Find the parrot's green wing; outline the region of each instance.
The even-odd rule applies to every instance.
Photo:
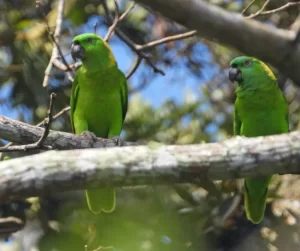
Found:
[[[74,113],[76,105],[77,98],[79,91],[79,87],[77,79],[76,75],[72,84],[72,87],[70,99],[70,116],[71,126],[73,133],[75,133],[74,120]]]
[[[287,132],[289,132],[289,106],[286,98],[284,94],[282,93],[281,92],[284,102],[283,100],[285,107],[286,105],[286,113],[285,117],[286,123],[288,126]]]
[[[236,136],[240,135],[241,123],[241,122],[238,112],[238,106],[237,102],[239,101],[236,100],[234,108],[234,119],[233,117],[234,129],[233,127],[234,135]]]
[[[271,180],[272,176],[264,176],[266,177],[245,178],[244,200],[244,204],[247,217],[250,220],[254,223],[259,223],[263,219],[266,203],[268,192],[268,186]],[[237,99],[235,104],[234,119],[234,135],[241,135],[241,129],[242,123],[240,119],[238,108],[238,101]]]
[[[110,213],[110,212],[114,211],[116,202],[115,203],[116,192],[114,188],[103,188],[99,189],[92,189],[86,190],[86,192],[87,202],[90,210],[96,214],[102,211],[106,213]],[[118,71],[116,75],[116,79],[120,79],[120,94],[119,96],[121,100],[120,100],[122,116],[123,122],[124,120],[127,112],[128,104],[128,92],[127,81],[123,73],[119,69],[115,69]],[[101,198],[101,200],[98,199]]]
[[[265,210],[268,193],[268,186],[273,176],[264,176],[262,177],[249,178],[245,179],[245,189],[244,193],[245,199],[245,207],[247,218],[251,220],[254,223],[259,223],[263,219]],[[282,108],[286,107],[286,113],[284,119],[288,129],[288,105],[285,96],[280,92]],[[288,132],[288,130],[282,130],[282,132]],[[260,126],[265,126],[264,124]]]
[[[268,189],[267,188],[272,176],[266,176],[268,177],[251,178],[245,179],[245,188],[244,195],[245,207],[247,218],[251,220],[252,222],[257,223],[261,221],[263,217],[265,209]],[[240,135],[242,122],[241,122],[238,111],[238,100],[236,100],[234,112],[234,135]],[[251,189],[247,188],[250,184]]]
[[[127,80],[123,73],[121,72],[123,80],[121,86],[121,100],[122,106],[123,120],[124,122],[124,118],[125,119],[128,107],[128,91]]]

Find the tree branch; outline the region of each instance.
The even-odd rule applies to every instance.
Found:
[[[124,13],[120,16],[119,21],[120,23],[123,19],[127,18],[126,17],[129,13],[135,6],[135,1]]]
[[[2,147],[0,147],[0,152],[11,151],[16,151],[16,149],[20,150],[20,148],[25,147],[25,145],[21,146],[17,146],[17,148],[11,146],[14,144],[11,142],[9,143],[8,143]],[[67,106],[54,115],[52,117],[52,121],[54,121],[65,113],[69,111],[70,110],[70,106]],[[46,117],[45,119],[37,124],[35,125],[38,127],[43,126],[45,122],[47,119]],[[0,160],[2,160],[2,154],[0,154]]]
[[[256,0],[253,0],[242,10],[241,14],[243,14],[254,4]]]
[[[50,129],[51,124],[53,120],[53,114],[52,116],[53,110],[54,100],[56,96],[56,94],[55,93],[51,93],[50,97],[50,101],[49,108],[47,112],[47,117],[44,121],[43,123],[45,127],[44,131],[41,137],[36,143],[36,147],[38,148],[42,146],[43,146],[44,143],[48,135],[49,135]]]
[[[263,5],[261,9],[255,13],[250,15],[251,16],[245,17],[248,18],[253,18],[259,16],[264,10],[270,2],[270,0],[266,0],[266,1]]]
[[[49,82],[50,75],[53,65],[54,60],[58,58],[58,48],[59,36],[60,36],[63,19],[63,17],[65,2],[64,0],[60,0],[58,6],[58,11],[56,23],[56,26],[54,34],[54,39],[55,43],[53,47],[52,54],[48,65],[45,71],[45,75],[43,83],[43,87],[47,87]]]
[[[126,78],[127,79],[129,79],[135,72],[138,68],[142,61],[142,58],[138,56],[137,57],[136,61],[132,69],[127,73]]]
[[[42,134],[39,139],[35,142],[30,144],[16,146],[12,146],[12,142],[2,147],[0,147],[0,152],[23,151],[41,149],[49,150],[53,148],[49,145],[45,145],[44,143],[48,135],[49,135],[50,129],[51,124],[54,118],[52,114],[53,112],[54,98],[55,100],[56,95],[55,93],[51,93],[50,97],[50,101],[49,108],[47,112],[47,116],[40,124],[45,126],[45,128]]]
[[[196,35],[197,31],[193,30],[194,31],[190,31],[182,33],[177,34],[170,36],[157,40],[153,41],[143,45],[136,45],[136,49],[140,51],[146,50],[157,46],[171,41],[181,40],[187,38],[192,37]]]
[[[89,188],[116,186],[146,185],[195,182],[202,178],[207,178],[211,180],[221,180],[262,175],[295,173],[300,171],[300,131],[274,136],[251,138],[238,137],[218,143],[201,144],[197,145],[163,146],[152,146],[118,147],[103,149],[93,149],[62,151],[49,151],[39,154],[0,162],[0,202],[23,197],[43,195],[62,191]]]
[[[94,140],[83,135],[76,135],[69,133],[62,132],[58,131],[50,130],[48,135],[44,142],[44,145],[50,146],[54,149],[73,149],[88,148],[107,147],[111,147],[116,146],[116,141],[112,139],[106,139],[98,138],[94,142]],[[44,129],[40,127],[34,126],[15,120],[2,116],[0,116],[0,138],[9,141],[13,142],[17,144],[29,144],[37,142],[40,139],[44,132]],[[9,146],[11,147],[9,151],[23,150],[22,147],[27,145],[19,146]],[[136,145],[135,143],[125,142],[125,146],[131,145]]]
[[[155,64],[153,64],[148,55],[147,55],[143,52],[136,49],[136,44],[124,33],[119,29],[116,26],[115,28],[115,32],[121,40],[125,42],[129,48],[131,48],[138,56],[143,58],[153,69],[155,73],[159,73],[163,75],[165,75],[165,73],[160,69],[155,66]],[[107,5],[106,0],[101,0],[108,22],[112,27],[114,22],[114,21],[111,16]]]
[[[53,121],[60,117],[62,115],[70,110],[70,106],[68,106],[62,109],[57,113],[54,115],[53,114],[52,121]],[[40,126],[44,124],[45,123],[45,119],[42,121],[35,125],[39,127]]]
[[[114,32],[118,23],[119,23],[120,19],[119,12],[119,8],[117,3],[116,0],[114,0],[115,6],[115,17],[111,25],[108,30],[108,31],[103,40],[107,42],[108,42],[110,38]]]
[[[295,83],[300,83],[300,47],[298,43],[293,43],[296,37],[296,32],[279,29],[269,26],[255,20],[246,19],[240,14],[229,12],[219,7],[207,3],[203,1],[195,0],[137,0],[136,2],[146,5],[159,12],[166,17],[183,25],[190,29],[194,29],[198,31],[198,35],[213,41],[221,43],[235,48],[246,54],[253,56],[270,63],[279,69],[283,73],[293,79]]]
[[[25,223],[21,219],[14,217],[7,217],[5,218],[0,218],[0,238],[2,239],[9,238],[11,234],[20,230],[24,227]]]
[[[250,16],[246,18],[251,18],[261,15],[259,16],[264,15],[268,15],[276,13],[286,9],[290,7],[300,5],[300,1],[296,2],[289,2],[282,6],[278,8],[267,11],[263,11],[261,12],[257,15],[256,16],[257,12],[255,15],[255,16],[250,15]]]
[[[114,20],[111,16],[111,14],[107,5],[106,0],[101,0],[108,22],[110,26],[107,33],[104,38],[104,41],[108,42],[113,33],[116,33],[119,37],[122,40],[136,53],[139,58],[137,59],[136,64],[133,68],[127,75],[127,79],[131,77],[135,71],[136,71],[143,59],[153,68],[154,72],[164,75],[163,71],[157,67],[155,65],[151,60],[151,56],[145,53],[144,51],[167,42],[179,40],[187,38],[194,36],[198,32],[194,31],[190,31],[183,33],[177,34],[154,41],[148,43],[143,45],[136,44],[125,34],[121,30],[116,27],[129,13],[134,7],[136,3],[134,3],[120,16],[119,11],[118,5],[116,1],[114,1],[115,5],[115,15]],[[52,61],[51,66],[48,66],[45,74],[45,78],[48,82],[50,72],[52,65],[61,70],[67,72],[69,78],[73,83],[73,78],[70,72],[77,69],[81,66],[81,62],[69,65],[68,65],[54,37],[50,35],[57,51],[53,50],[52,57],[56,53],[56,57]],[[58,52],[63,62],[62,64],[58,59]],[[97,27],[95,25],[95,33]]]

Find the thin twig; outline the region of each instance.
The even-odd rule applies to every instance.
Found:
[[[81,62],[77,62],[73,64],[69,65],[66,61],[58,45],[57,44],[61,60],[62,58],[63,63],[62,63],[56,58],[53,62],[56,68],[66,72],[72,71],[76,71],[82,64]],[[130,6],[120,17],[119,14],[118,4],[115,2],[117,16],[116,14],[115,19],[113,25],[111,25],[106,35],[105,36],[104,41],[108,41],[113,34],[115,29],[116,25],[123,20],[134,7],[135,5],[135,3]],[[95,23],[94,28],[94,32],[96,35],[98,25],[99,24]],[[68,78],[73,82],[73,78],[71,74],[70,73],[70,77],[68,74]],[[54,41],[53,41],[54,43],[56,42]]]
[[[61,31],[63,17],[65,2],[64,0],[60,0],[58,6],[58,12],[56,22],[56,26],[54,34],[54,39],[56,43],[55,44],[53,48],[51,57],[48,65],[45,71],[45,74],[43,82],[43,87],[47,87],[49,83],[50,74],[53,66],[53,62],[57,57],[58,59],[58,49],[57,45],[59,41],[59,38]]]
[[[256,0],[252,0],[243,10],[241,13],[242,15],[254,4]]]
[[[64,108],[53,116],[52,118],[52,122],[62,115],[70,110],[70,106],[68,106]],[[40,122],[37,124],[35,125],[39,127],[40,126],[44,124],[45,122],[45,118],[44,120]]]
[[[127,73],[126,77],[127,81],[135,72],[141,63],[143,58],[142,58],[138,56],[135,65],[134,63],[134,67],[129,71],[131,72]]]
[[[54,100],[56,96],[56,94],[55,93],[51,93],[50,97],[50,101],[49,108],[47,112],[47,118],[42,122],[38,124],[38,126],[42,124],[45,126],[44,132],[43,133],[37,142],[31,144],[23,145],[11,145],[12,143],[6,145],[2,147],[0,147],[0,152],[5,152],[20,151],[24,151],[38,149],[50,150],[53,147],[44,145],[44,143],[50,131],[50,127],[52,122],[54,118],[52,115],[53,111]],[[64,112],[60,111],[61,114],[57,116],[58,114],[54,115],[59,117]]]
[[[109,28],[108,31],[103,40],[106,42],[108,42],[110,38],[113,34],[119,22],[119,8],[117,3],[116,0],[114,0],[115,8],[115,16],[112,24]]]
[[[225,213],[224,213],[220,222],[218,223],[222,223],[224,224],[226,220],[230,217],[237,208],[239,205],[242,198],[240,194],[237,194],[237,195],[233,197],[231,204],[227,209]]]
[[[187,32],[174,35],[170,36],[157,40],[153,41],[143,45],[136,45],[136,49],[140,51],[141,51],[155,47],[161,44],[167,43],[167,42],[179,40],[191,37],[193,37],[197,32],[196,30],[192,30]]]
[[[95,23],[94,26],[94,34],[97,34],[98,23]]]
[[[50,32],[50,37],[55,45],[59,54],[60,57],[67,69],[67,71],[72,71],[72,70],[66,60],[55,38],[55,37],[52,36]],[[58,60],[58,57],[54,59],[54,60]]]
[[[165,75],[164,71],[158,68],[150,59],[150,55],[146,54],[143,52],[136,49],[136,44],[131,41],[124,33],[117,29],[116,28],[116,32],[119,37],[134,51],[135,51],[138,56],[143,58],[152,68],[155,73],[158,73],[162,75]]]
[[[74,79],[71,73],[72,69],[68,64],[65,59],[59,47],[60,46],[57,46],[60,56],[61,60],[62,58],[63,64],[64,66],[65,64],[66,70],[67,68],[66,73],[67,75],[69,80],[72,82],[74,81]],[[53,65],[58,68],[58,66],[56,65],[60,64],[60,62],[57,57],[56,59],[53,60]],[[73,64],[76,65],[76,64],[77,63]]]
[[[155,66],[151,60],[150,61],[151,56],[143,51],[167,42],[183,39],[194,36],[196,33],[196,31],[191,31],[179,34],[174,35],[154,41],[148,43],[143,45],[136,44],[120,30],[117,27],[118,23],[123,20],[134,7],[135,3],[131,6],[120,16],[119,14],[119,10],[117,2],[115,0],[115,17],[113,20],[105,0],[102,0],[102,4],[108,21],[111,25],[107,33],[104,38],[104,41],[108,41],[115,31],[121,40],[123,40],[138,56],[138,58],[135,65],[131,71],[127,75],[127,79],[131,77],[134,72],[135,72],[144,58],[148,64],[152,67],[155,73],[159,73],[165,76],[165,74],[162,70]],[[61,58],[63,62],[62,64],[56,57],[53,61],[53,64],[59,69],[67,72],[72,71],[78,69],[81,65],[81,63],[77,63],[70,65],[67,63],[58,45],[53,38],[53,42],[56,46]],[[73,81],[72,75],[69,73],[70,76],[68,76],[71,81]]]
[[[188,38],[193,36],[197,33],[195,30],[187,32],[174,35],[154,41],[148,43],[143,45],[140,45],[136,44],[128,37],[121,31],[116,27],[118,22],[117,23],[116,19],[112,20],[110,13],[105,0],[102,0],[102,4],[107,17],[109,23],[114,23],[110,26],[108,34],[111,34],[111,32],[115,31],[116,33],[120,38],[122,40],[137,54],[140,59],[138,59],[135,66],[130,72],[127,76],[128,79],[135,71],[140,64],[143,58],[144,59],[145,59],[148,64],[152,67],[155,73],[159,73],[163,75],[165,75],[165,73],[160,69],[155,66],[150,59],[150,56],[144,53],[143,51],[154,47],[167,42],[183,39]],[[130,11],[130,10],[135,6],[133,5],[127,9],[121,16],[118,21],[122,20]],[[106,34],[105,39],[109,39]],[[115,3],[117,9],[117,4],[115,1]]]
[[[71,72],[77,69],[82,65],[77,63],[76,63],[72,65],[69,65],[66,60],[62,52],[58,43],[59,37],[61,32],[61,28],[64,10],[63,9],[64,3],[60,2],[59,6],[58,7],[58,12],[56,28],[59,26],[61,27],[59,29],[55,29],[54,36],[50,28],[46,19],[45,20],[47,30],[50,37],[54,45],[50,61],[48,67],[46,68],[45,75],[43,83],[43,86],[48,85],[51,70],[52,70],[53,65],[57,68],[66,72],[67,72],[68,79],[72,82],[74,81],[72,74],[69,72]],[[62,64],[59,60],[60,57],[62,61]]]
[[[52,117],[52,122],[70,110],[70,106],[68,106],[64,108],[57,113]],[[8,151],[16,151],[12,149],[15,149],[10,146],[13,146],[14,144],[15,143],[11,142],[9,143],[8,143],[2,147],[0,147],[0,153],[1,152],[5,152],[1,150],[1,149],[5,149],[9,147],[10,147],[10,150]],[[45,119],[42,121],[35,125],[38,127],[39,127],[43,125],[44,125],[45,121]],[[1,157],[0,157],[2,161],[2,154],[0,154]],[[16,147],[18,147],[18,149],[20,149],[20,145]]]
[[[32,143],[34,144],[20,145],[16,145],[0,147],[0,151],[1,153],[6,152],[28,151],[31,150],[51,150],[52,148],[52,147],[47,145],[43,145],[39,147],[36,146],[36,143]]]
[[[138,67],[144,58],[148,64],[152,67],[155,73],[159,73],[165,75],[163,71],[157,67],[155,65],[151,60],[151,56],[145,53],[144,50],[152,48],[159,45],[167,42],[172,41],[183,39],[194,36],[196,33],[196,31],[191,31],[179,34],[174,35],[154,41],[148,43],[143,45],[135,44],[127,35],[117,28],[118,23],[123,20],[134,7],[135,3],[131,6],[120,16],[119,14],[119,10],[117,2],[115,0],[115,17],[113,20],[112,18],[106,2],[105,0],[102,0],[102,4],[109,24],[111,24],[107,33],[104,38],[104,41],[108,41],[113,34],[115,32],[119,37],[122,40],[138,55],[138,58],[135,65],[131,71],[127,75],[127,79],[131,77]],[[70,65],[68,65],[62,54],[58,45],[56,44],[60,55],[63,61],[63,65],[57,58],[53,60],[53,64],[59,69],[67,72],[72,70],[77,69],[81,66],[81,63],[77,63]],[[73,81],[73,79],[70,80]]]
[[[49,133],[50,129],[50,126],[53,120],[52,111],[53,113],[54,98],[55,100],[56,95],[55,93],[51,93],[50,96],[50,101],[49,108],[47,112],[47,117],[44,121],[44,124],[45,128],[44,132],[41,137],[37,142],[36,144],[38,148],[39,147],[42,146]]]
[[[24,221],[19,218],[10,216],[12,217],[0,218],[0,237],[1,239],[8,238],[15,232],[19,231],[20,230],[24,227],[25,224]]]
[[[116,1],[116,0],[114,1],[115,7],[115,16],[114,20],[112,24],[109,28],[107,33],[104,38],[104,41],[108,42],[110,38],[114,33],[117,25],[125,18],[134,7],[135,5],[135,3],[133,3],[120,17],[119,11],[119,7]]]
[[[286,9],[290,7],[300,5],[300,1],[294,2],[289,2],[286,4],[278,8],[271,10],[267,11],[263,11],[266,7],[270,1],[271,0],[267,0],[269,1],[266,1],[262,8],[257,12],[256,13],[251,15],[245,18],[254,18],[258,16],[264,15],[268,15],[276,13]],[[242,15],[244,12],[243,10]]]
[[[148,55],[144,53],[141,51],[136,50],[136,44],[120,30],[116,27],[115,30],[115,32],[121,40],[122,40],[134,51],[141,57],[145,59],[148,64],[153,68],[154,72],[159,73],[163,75],[165,75],[165,73],[160,69],[155,66],[151,61]],[[108,22],[108,23],[112,24],[113,22],[113,20],[110,14],[110,12],[107,5],[105,0],[102,0],[102,5],[104,9]]]
[[[59,112],[57,113],[53,116],[53,120],[52,121],[56,120],[56,119],[62,115],[70,110],[70,106],[68,106],[64,108]]]
[[[66,72],[75,71],[80,68],[82,64],[81,62],[77,62],[73,64],[67,64],[67,67],[66,64],[62,63],[57,59],[53,61],[53,65],[54,64],[57,69],[58,67],[58,69]],[[69,78],[72,83],[73,81]],[[64,58],[63,56],[62,58]]]
[[[296,2],[289,2],[286,4],[278,8],[272,10],[266,11],[261,12],[260,15],[266,15],[273,14],[277,12],[281,11],[293,6],[300,5],[300,1]]]
[[[125,18],[129,13],[135,6],[135,2],[119,17],[119,22],[121,22],[124,18],[125,20]]]
[[[52,41],[54,44],[55,45],[54,48],[56,48],[57,51],[63,63],[63,64],[58,60],[58,56],[52,60],[52,64],[57,68],[59,68],[63,66],[64,67],[68,77],[71,82],[75,81],[74,80],[73,77],[70,72],[75,68],[76,62],[71,68],[67,62],[60,48],[58,43],[57,42],[57,38],[56,40],[55,35],[53,36],[48,25],[48,23],[46,23],[48,32]]]
[[[260,10],[255,13],[250,15],[250,16],[244,18],[253,18],[258,16],[261,15],[261,14],[269,3],[270,1],[271,0],[266,0],[266,1]]]

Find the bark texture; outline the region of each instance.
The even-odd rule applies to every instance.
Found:
[[[276,67],[287,76],[294,80],[295,83],[299,85],[300,81],[300,54],[299,37],[295,31],[279,29],[251,19],[246,19],[240,14],[227,11],[217,6],[212,5],[200,0],[136,0],[136,2],[146,5],[154,10],[159,12],[164,16],[188,28],[198,30],[198,35],[209,40],[233,47],[245,54],[256,57],[271,64]]]
[[[238,137],[218,143],[201,144],[197,145],[167,146],[156,144],[145,146],[137,146],[115,147],[103,149],[88,149],[61,151],[49,151],[38,154],[0,162],[0,202],[16,198],[40,195],[69,190],[88,188],[112,186],[148,185],[193,182],[203,178],[214,180],[221,180],[233,178],[249,177],[260,175],[296,173],[300,171],[300,132],[292,132],[292,133],[273,136],[252,138]],[[41,134],[43,129],[34,127],[20,122],[14,121],[0,117],[0,137],[6,136],[7,140],[15,140],[24,143],[24,139],[31,143],[33,135]],[[75,147],[83,148],[91,145],[80,142],[80,136],[52,131],[49,136],[47,143],[52,143],[60,148]],[[14,128],[19,128],[17,132]]]

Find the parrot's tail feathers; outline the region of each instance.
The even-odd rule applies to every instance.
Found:
[[[95,214],[99,214],[102,211],[106,213],[110,213],[114,211],[115,207],[115,196],[116,196],[114,188],[102,188],[100,189],[92,189],[86,190],[86,193],[87,203],[90,210],[92,212]]]
[[[260,196],[256,195],[254,196],[249,193],[246,183],[245,182],[244,201],[246,213],[247,218],[255,224],[258,224],[263,219],[266,206],[267,195],[268,193],[268,189],[266,188],[264,194],[263,192]]]

